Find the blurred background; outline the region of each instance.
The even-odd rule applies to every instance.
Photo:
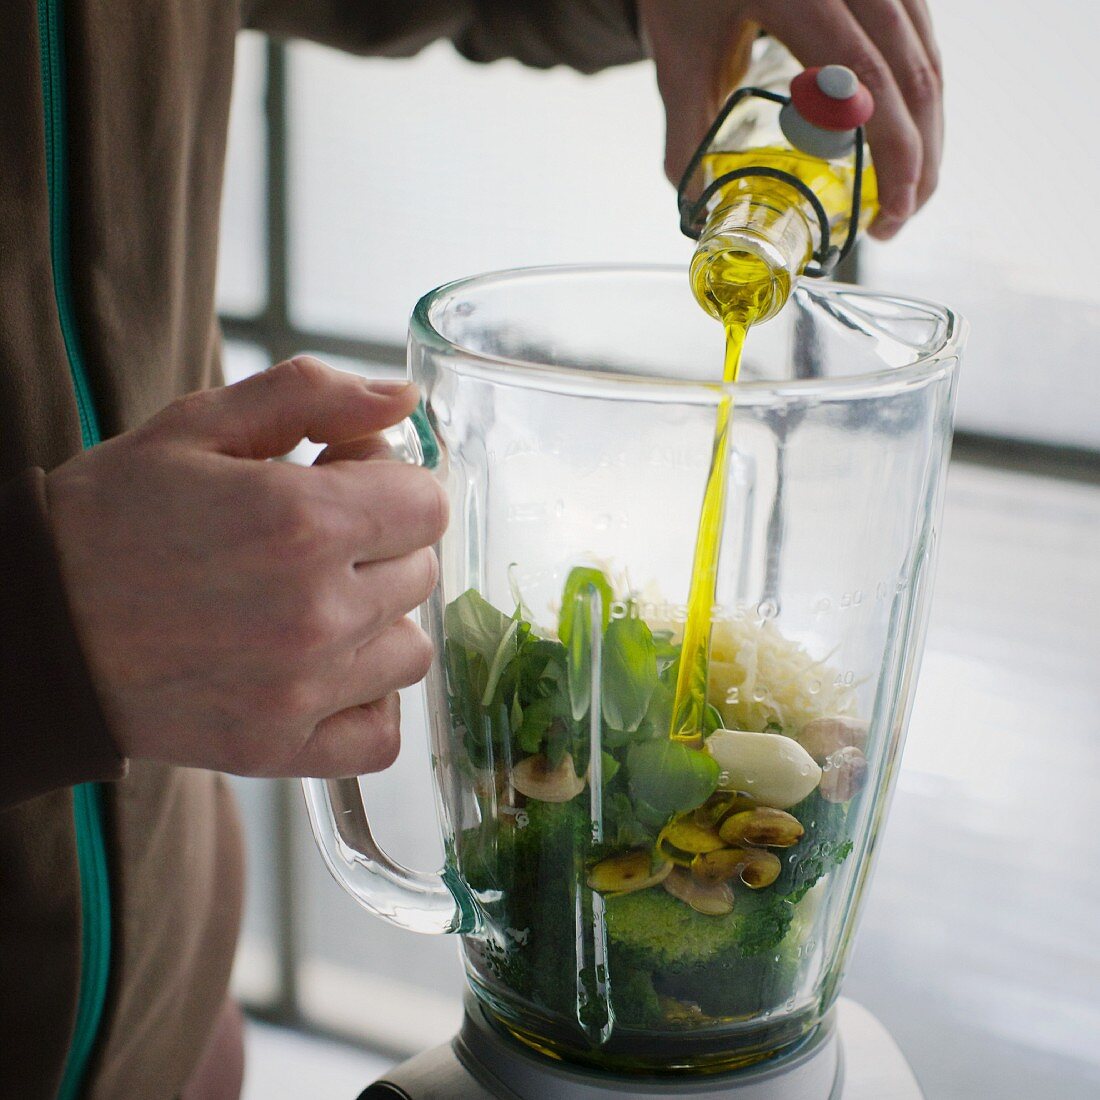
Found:
[[[968,317],[973,328],[964,364],[932,627],[898,791],[846,988],[889,1025],[933,1100],[1100,1096],[1099,860],[1090,852],[1100,759],[1100,275],[1100,229],[1092,187],[1100,9],[1076,0],[1033,4],[932,0],[946,67],[948,135],[941,186],[928,208],[891,244],[862,244],[854,275],[872,288],[940,299]],[[230,381],[301,351],[313,351],[337,366],[379,375],[403,372],[406,318],[419,295],[450,278],[506,266],[583,261],[687,262],[691,244],[678,233],[674,196],[660,169],[664,121],[647,65],[586,78],[561,70],[534,73],[508,62],[475,68],[442,43],[407,61],[358,60],[306,44],[284,46],[247,33],[239,41],[219,287]],[[388,1060],[446,1039],[458,1023],[461,977],[456,944],[402,933],[366,916],[329,878],[309,836],[297,783],[238,782],[251,848],[248,913],[233,981],[254,1019],[249,1097],[356,1095],[375,1063],[350,1051],[289,1035],[337,1038]],[[437,866],[441,858],[417,691],[406,692],[406,742],[396,767],[364,785],[382,843],[412,866]],[[317,1086],[328,1071],[334,1092]]]

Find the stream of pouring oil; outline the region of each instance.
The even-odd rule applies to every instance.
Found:
[[[679,668],[672,712],[670,737],[693,747],[702,747],[707,697],[712,616],[716,596],[719,554],[726,508],[733,400],[728,388],[718,405],[712,454],[698,525]],[[776,286],[782,277],[753,254],[742,252],[720,254],[699,273],[695,294],[722,323],[725,330],[725,352],[723,382],[728,386],[737,381],[745,339],[751,325],[760,317],[776,294],[790,289]]]

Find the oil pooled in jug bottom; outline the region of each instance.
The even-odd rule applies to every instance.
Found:
[[[815,999],[799,1009],[785,1008],[768,1019],[759,1014],[684,1021],[681,1027],[659,1026],[640,1028],[613,1022],[607,1039],[599,1045],[592,1044],[577,1023],[547,1012],[543,1007],[518,997],[495,981],[487,984],[470,963],[467,975],[490,1020],[507,1035],[547,1058],[614,1073],[681,1076],[723,1073],[794,1054],[813,1034],[821,1022],[820,1006]]]

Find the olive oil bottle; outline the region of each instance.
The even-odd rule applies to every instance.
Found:
[[[739,99],[711,139],[698,162],[693,183],[699,191],[738,170],[753,173],[720,183],[699,213],[700,231],[691,266],[692,287],[703,308],[722,321],[727,308],[739,309],[744,294],[755,297],[756,260],[770,272],[774,286],[757,321],[765,320],[781,309],[799,276],[823,245],[823,227],[834,245],[848,235],[857,180],[854,155],[858,130],[874,110],[870,94],[851,70],[835,65],[803,71],[783,45],[767,37],[759,39],[744,81],[756,92]],[[877,211],[877,185],[869,154],[863,149],[857,230],[865,229]]]
[[[853,150],[874,104],[851,70],[836,66],[801,71],[785,47],[771,39],[762,39],[747,76],[749,85],[766,93],[740,98],[697,161],[699,191],[710,196],[699,216],[702,223],[690,268],[691,289],[701,306],[725,327],[724,383],[736,382],[748,328],[777,314],[813,258],[836,260],[835,241],[846,239],[856,211],[857,231],[867,227],[878,209],[875,172],[864,149],[858,176]],[[728,478],[732,397],[728,394],[719,402],[712,455],[699,522],[670,734],[673,739],[700,748],[706,728],[710,636]],[[790,102],[781,101],[789,83]]]

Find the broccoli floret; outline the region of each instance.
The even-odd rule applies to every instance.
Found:
[[[743,924],[738,943],[738,949],[741,956],[747,958],[774,951],[782,942],[789,932],[794,914],[794,907],[789,900],[779,896],[771,891],[750,894],[739,899]]]
[[[657,1026],[663,1022],[664,1016],[650,972],[624,967],[620,969],[612,968],[610,985],[611,999],[617,1023],[627,1027],[642,1028]]]
[[[853,850],[853,844],[847,835],[847,808],[840,804],[830,803],[822,798],[819,791],[814,791],[805,799],[788,811],[804,825],[807,834],[803,841],[782,853],[782,871],[774,885],[775,892],[786,897],[792,904],[799,902],[812,887],[827,873],[844,862]]]
[[[795,946],[783,942],[790,928],[794,907],[770,891],[755,892],[739,891],[733,913],[722,918],[700,914],[658,888],[608,900],[607,919],[610,939],[612,986],[619,970],[648,971],[655,994],[698,1006],[708,1016],[721,1017],[756,1012],[787,999],[798,976]]]
[[[706,962],[730,950],[743,957],[772,949],[781,942],[790,924],[794,908],[783,899],[769,893],[739,892],[734,911],[727,916],[720,917],[701,914],[662,890],[651,889],[610,899],[607,903],[607,923],[610,938],[647,969],[680,968]]]
[[[741,921],[736,912],[724,918],[700,914],[662,889],[650,889],[608,899],[606,907],[607,928],[611,941],[626,951],[643,968],[653,970],[699,963],[735,946],[741,930]]]
[[[654,976],[654,985],[657,993],[685,1003],[698,1005],[705,1015],[718,1018],[754,1014],[778,1006],[793,994],[797,986],[798,958],[792,945],[783,944],[778,950],[745,958],[735,951],[725,953],[708,962],[693,967],[659,973]]]

